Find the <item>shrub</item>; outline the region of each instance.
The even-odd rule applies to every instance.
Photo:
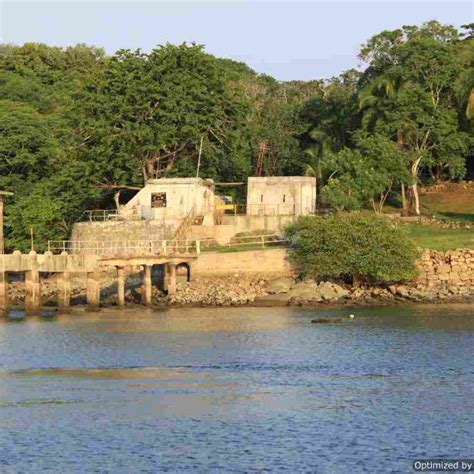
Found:
[[[291,241],[290,252],[290,259],[303,275],[317,279],[344,278],[350,277],[355,284],[361,280],[370,283],[385,283],[403,281],[413,278],[417,274],[416,261],[418,257],[418,251],[405,232],[387,219],[366,214],[357,214],[339,213],[325,217],[303,217],[286,229],[286,236]]]

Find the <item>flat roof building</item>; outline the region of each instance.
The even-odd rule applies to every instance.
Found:
[[[149,180],[146,184],[120,211],[121,216],[128,218],[132,217],[149,220],[162,220],[185,219],[191,212],[197,217],[212,218],[214,210],[214,184],[212,180],[204,180],[200,178],[163,178]]]
[[[247,202],[246,211],[247,215],[305,215],[314,213],[316,209],[316,178],[312,177],[294,176],[282,177],[248,177]]]

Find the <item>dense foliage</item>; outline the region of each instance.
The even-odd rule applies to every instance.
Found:
[[[113,207],[117,190],[124,202],[135,188],[151,177],[195,175],[200,148],[202,152],[201,175],[221,181],[243,181],[255,173],[258,154],[264,154],[264,175],[312,175],[318,177],[318,204],[342,210],[371,208],[380,213],[386,201],[400,202],[405,212],[421,213],[418,191],[418,183],[464,177],[467,158],[472,160],[474,105],[474,44],[473,25],[466,25],[461,32],[433,21],[420,27],[412,26],[375,35],[361,49],[360,58],[365,65],[362,71],[351,70],[329,80],[280,83],[267,75],[259,75],[242,63],[215,58],[197,44],[163,45],[149,52],[122,50],[109,57],[101,49],[80,45],[64,49],[40,44],[0,45],[0,189],[15,192],[7,201],[6,230],[8,248],[28,249],[32,229],[39,250],[47,239],[67,237],[71,224],[81,218],[84,209]],[[237,199],[244,199],[244,188],[231,189]]]
[[[291,241],[290,258],[303,275],[318,279],[332,278],[336,279],[351,278],[354,283],[365,281],[369,283],[382,283],[397,282],[412,279],[416,274],[416,261],[418,254],[416,247],[404,232],[387,219],[365,214],[351,213],[339,213],[328,217],[303,217],[287,228],[287,236]]]

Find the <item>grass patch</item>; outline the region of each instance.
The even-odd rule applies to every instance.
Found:
[[[415,224],[401,224],[407,230],[408,234],[415,242],[419,247],[442,251],[450,250],[460,248],[474,248],[474,229],[468,229],[464,228],[456,229],[448,229],[425,225]]]
[[[285,245],[281,244],[276,244],[266,243],[264,247],[260,244],[254,243],[243,245],[230,245],[214,246],[206,247],[201,249],[201,253],[213,252],[222,253],[229,253],[246,251],[259,250],[270,250],[285,247]]]

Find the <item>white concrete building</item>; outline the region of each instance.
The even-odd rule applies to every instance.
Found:
[[[212,222],[215,203],[214,184],[212,180],[204,180],[200,178],[163,178],[149,180],[146,184],[121,210],[120,215],[125,218],[137,218],[149,220],[178,220],[186,218],[193,211],[194,216],[203,218],[203,220]]]
[[[297,216],[310,214],[315,212],[316,206],[316,178],[312,177],[294,176],[287,177],[248,177],[247,202],[246,211],[247,215],[278,216],[290,215]]]

